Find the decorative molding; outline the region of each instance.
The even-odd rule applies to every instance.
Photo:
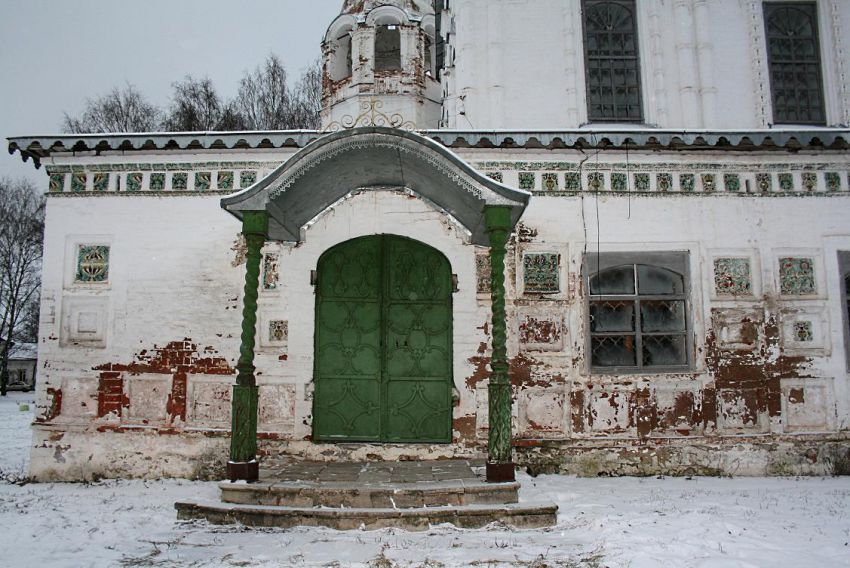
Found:
[[[757,127],[766,127],[773,121],[769,111],[770,107],[770,95],[768,75],[768,67],[766,54],[764,21],[761,0],[741,0],[745,9],[749,32],[751,75],[753,79],[753,90],[755,98],[755,116],[757,120]]]
[[[284,161],[267,161],[259,162],[237,161],[208,161],[204,162],[154,163],[138,162],[127,163],[117,162],[98,164],[74,165],[49,165],[45,166],[48,175],[78,172],[118,172],[151,171],[161,172],[176,171],[183,171],[190,172],[198,170],[245,170],[274,169],[280,166]]]
[[[367,137],[359,137],[353,140],[347,140],[322,150],[280,178],[269,190],[269,199],[275,199],[287,190],[309,171],[317,167],[323,162],[346,152],[371,148],[387,148],[406,153],[418,159],[426,162],[432,167],[447,177],[455,184],[478,199],[485,200],[483,189],[470,181],[454,167],[447,164],[445,159],[438,155],[421,150],[421,144],[401,138],[378,135]],[[515,202],[490,191],[485,201],[492,205],[511,205]]]
[[[651,7],[647,15],[651,48],[650,67],[653,71],[652,83],[655,106],[652,113],[646,113],[645,120],[650,123],[666,125],[669,121],[667,95],[667,89],[665,85],[665,72],[662,31],[660,24],[659,4],[655,1],[650,3]],[[646,93],[648,89],[642,87],[644,103],[646,109]],[[642,42],[641,47],[646,47],[646,43]]]
[[[410,131],[416,129],[416,124],[409,120],[405,120],[402,114],[398,113],[387,114],[382,111],[384,104],[382,100],[372,98],[367,100],[360,101],[360,113],[356,117],[351,115],[344,115],[340,120],[329,123],[325,129],[326,132],[333,132],[358,127],[390,127]]]
[[[850,87],[848,87],[848,74],[843,41],[843,37],[844,31],[841,25],[840,3],[846,3],[846,0],[828,0],[828,5],[832,32],[833,50],[834,56],[836,81],[838,86],[840,106],[840,117],[838,117],[841,124],[850,125]]]

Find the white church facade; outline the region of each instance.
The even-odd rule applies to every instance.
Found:
[[[347,0],[324,38],[322,131],[99,134],[10,138],[9,149],[47,169],[48,190],[39,346],[38,414],[33,427],[31,474],[39,480],[169,476],[253,478],[257,468],[294,457],[312,460],[415,460],[460,457],[486,458],[491,479],[511,478],[514,466],[587,475],[799,475],[850,473],[850,60],[843,49],[850,26],[850,4],[839,0]]]

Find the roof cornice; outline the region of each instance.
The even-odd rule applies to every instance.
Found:
[[[785,128],[742,130],[685,130],[625,127],[621,128],[558,130],[427,130],[418,132],[449,148],[550,149],[616,149],[741,151],[754,150],[766,151],[833,150],[847,150],[850,139],[850,130],[843,128]],[[187,152],[202,150],[217,150],[221,151],[288,148],[299,149],[328,133],[314,130],[293,130],[287,131],[107,133],[103,134],[72,134],[12,137],[7,138],[9,154],[19,152],[25,162],[31,158],[38,168],[42,159],[56,155],[74,155],[80,153],[168,151]]]

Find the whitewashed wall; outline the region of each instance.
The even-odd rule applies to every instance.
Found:
[[[444,76],[447,127],[460,129],[572,129],[587,123],[581,0],[512,0],[495,3],[487,0],[452,0],[443,25],[449,36],[449,69]],[[747,129],[768,127],[772,121],[762,6],[761,0],[641,0],[637,3],[639,47],[645,124],[665,128]],[[846,38],[850,23],[850,3],[839,0],[818,0],[819,29],[828,125],[850,124],[850,91]]]
[[[531,173],[534,194],[510,248],[507,265],[509,352],[515,389],[515,431],[526,461],[538,460],[542,442],[562,444],[547,459],[572,471],[596,474],[569,464],[568,452],[600,453],[594,444],[616,442],[651,452],[675,452],[666,465],[638,466],[631,472],[671,471],[697,454],[732,456],[729,463],[703,472],[765,473],[775,457],[758,444],[759,435],[788,446],[787,455],[799,457],[799,443],[821,448],[843,438],[850,424],[850,389],[843,340],[845,331],[836,250],[850,250],[848,157],[838,152],[746,153],[601,153],[590,159],[578,151],[464,150],[460,157],[515,188]],[[39,357],[38,417],[34,432],[31,473],[40,479],[90,478],[94,476],[216,475],[227,457],[231,382],[238,352],[244,263],[239,257],[238,222],[219,208],[220,193],[165,191],[71,193],[66,178],[62,194],[48,197]],[[487,251],[470,245],[464,231],[421,200],[392,190],[360,193],[327,211],[305,229],[305,242],[298,246],[268,243],[263,252],[278,254],[276,286],[260,291],[257,359],[260,405],[261,452],[268,461],[288,453],[316,459],[416,456],[484,455],[487,431],[486,379],[489,360],[489,294],[478,291],[476,258]],[[311,432],[314,298],[309,276],[323,251],[345,240],[372,233],[398,234],[421,240],[447,255],[460,288],[454,296],[454,380],[460,399],[454,411],[454,443],[446,446],[314,445],[308,440]],[[586,291],[580,275],[585,252],[689,251],[689,314],[694,334],[693,370],[681,373],[630,375],[591,375],[586,364]],[[787,368],[773,392],[783,409],[747,420],[746,392],[714,393],[714,380],[720,371],[707,357],[740,335],[741,316],[775,320],[783,339],[766,349],[770,365],[790,354],[806,359]],[[722,406],[711,420],[682,422],[677,431],[660,427],[644,432],[636,421],[644,400],[660,413],[684,392],[702,413],[713,400]],[[753,295],[747,298],[718,298],[713,288],[713,258],[724,255],[749,258],[753,268]],[[803,298],[782,297],[777,291],[778,257],[796,254],[814,258],[818,292]],[[527,252],[559,253],[560,292],[543,296],[525,293],[521,258]],[[73,283],[77,244],[107,244],[110,248],[109,279],[103,284]],[[138,156],[127,168],[148,162],[153,172],[170,164],[233,164],[242,154]],[[545,344],[529,345],[520,338],[528,317],[560,325],[558,336]],[[816,324],[814,345],[789,345],[784,330],[801,314]],[[649,190],[628,194],[612,190],[612,171],[647,174]],[[287,321],[288,338],[276,342],[267,334],[269,320]],[[93,168],[99,160],[90,156],[52,164]],[[563,191],[569,173],[578,174],[580,193]],[[770,172],[771,190],[758,190],[756,172]],[[697,176],[693,192],[680,187],[680,172]],[[287,153],[263,153],[264,164],[282,163]],[[777,186],[784,171],[792,177],[794,188],[786,192]],[[717,185],[709,192],[699,177],[710,170]],[[734,171],[741,186],[732,192],[723,175]],[[805,470],[791,468],[786,471],[827,472],[823,459]],[[599,192],[590,191],[590,174],[602,174]],[[557,189],[543,189],[544,175],[556,175]],[[839,174],[837,187],[827,187],[829,172]],[[659,186],[664,174],[672,175],[670,189]],[[620,450],[609,463],[627,463]],[[719,357],[735,363],[732,351]],[[99,163],[117,163],[114,155]]]

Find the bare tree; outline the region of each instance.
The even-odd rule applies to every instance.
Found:
[[[236,105],[245,122],[247,128],[253,130],[274,130],[290,128],[293,116],[291,95],[287,83],[287,73],[280,59],[274,54],[270,54],[264,63],[251,72],[247,72],[241,80],[236,101]]]
[[[183,81],[173,83],[173,89],[172,102],[162,126],[166,130],[175,132],[188,131],[226,130],[238,130],[244,128],[244,124],[233,103],[224,102],[218,94],[211,80],[206,77],[202,79],[194,79],[191,75],[187,75]]]
[[[0,226],[0,342],[0,395],[5,396],[8,382],[8,360],[12,341],[30,339],[27,328],[32,326],[32,314],[39,297],[43,234],[44,230],[44,197],[38,194],[32,183],[26,180],[13,180],[0,177],[0,219],[4,220]]]
[[[127,83],[122,90],[116,87],[106,94],[94,99],[88,99],[82,115],[78,117],[72,117],[65,113],[62,128],[67,133],[119,132],[143,132],[156,130],[160,123],[161,111],[154,105],[148,102],[140,92],[131,84]]]
[[[321,63],[318,59],[303,71],[302,75],[295,87],[293,99],[293,119],[290,128],[307,129],[318,129],[320,125],[320,113],[322,101],[322,80]]]

